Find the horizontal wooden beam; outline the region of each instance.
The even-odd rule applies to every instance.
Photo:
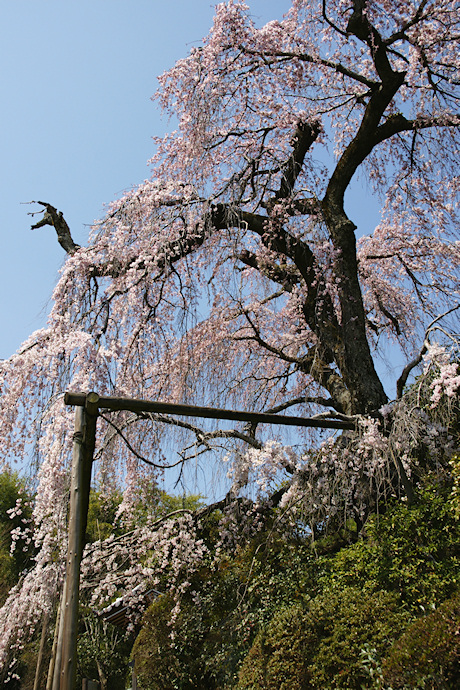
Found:
[[[265,413],[228,410],[217,408],[149,401],[139,399],[101,396],[94,392],[86,393],[65,392],[64,403],[70,406],[84,406],[90,414],[95,414],[102,409],[114,411],[126,410],[136,413],[150,413],[165,414],[248,422],[290,426],[354,430],[356,425],[351,421],[328,419],[315,419]]]

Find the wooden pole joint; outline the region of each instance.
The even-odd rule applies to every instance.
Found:
[[[98,417],[99,412],[99,407],[100,399],[99,395],[95,392],[91,392],[86,395],[85,404],[85,409],[87,414]]]

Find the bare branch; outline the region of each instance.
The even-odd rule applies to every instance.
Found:
[[[416,357],[404,367],[403,371],[400,377],[398,378],[396,386],[396,399],[401,399],[403,392],[405,386],[409,375],[411,371],[421,363],[423,356],[427,350],[427,344],[426,339],[420,351]]]
[[[134,456],[143,462],[149,465],[158,469],[169,469],[177,466],[178,465],[182,464],[183,460],[177,462],[172,464],[161,464],[155,463],[149,460],[137,452],[132,446],[126,437],[118,426],[111,420],[103,414],[99,413],[100,417],[116,430],[117,434],[120,436]]]
[[[330,68],[334,71],[362,84],[370,88],[376,88],[377,82],[366,77],[359,73],[354,71],[342,64],[325,58],[314,57],[306,53],[297,53],[290,51],[267,51],[263,53],[245,48],[242,49],[245,53],[251,55],[267,60],[269,57],[277,59],[281,61],[292,60],[297,60],[308,63],[317,64]]]
[[[44,207],[42,219],[38,222],[31,226],[31,229],[37,229],[46,225],[49,225],[55,228],[59,243],[66,252],[70,255],[74,254],[81,247],[73,241],[69,227],[63,216],[62,212],[58,212],[57,209],[47,202],[38,201],[34,201],[30,203],[36,203],[41,205]],[[35,215],[33,212],[27,215]]]
[[[326,0],[323,0],[322,5],[322,14],[324,19],[328,25],[340,34],[346,38],[348,38],[348,32],[344,31],[338,27],[329,19],[327,15],[326,4]]]
[[[282,179],[280,188],[276,195],[277,200],[289,197],[291,194],[298,176],[302,168],[305,156],[321,132],[321,126],[320,122],[316,121],[311,123],[307,122],[299,122],[292,140],[293,152],[286,162],[282,169]]]
[[[314,404],[326,407],[337,408],[337,403],[331,398],[324,398],[320,396],[315,396],[311,397],[307,396],[302,396],[285,402],[279,405],[273,407],[265,411],[269,413],[278,413],[293,406],[301,404]]]
[[[206,431],[196,426],[182,420],[178,420],[166,415],[149,413],[145,414],[138,414],[139,419],[148,419],[180,427],[188,430],[195,434],[199,445],[205,445],[209,451],[211,449],[207,442],[219,438],[233,438],[241,440],[250,445],[256,448],[261,448],[261,443],[255,439],[252,435],[246,434],[235,429],[223,430]]]
[[[460,308],[460,304],[457,304],[456,306],[439,315],[431,322],[426,330],[423,345],[417,356],[405,366],[401,375],[397,381],[397,391],[396,400],[401,398],[409,375],[412,370],[421,363],[424,354],[426,353],[429,342],[429,335],[430,333],[438,322],[447,316]]]

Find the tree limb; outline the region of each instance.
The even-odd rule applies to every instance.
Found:
[[[321,131],[321,125],[319,121],[310,122],[299,122],[292,140],[293,149],[292,153],[282,168],[282,178],[280,187],[276,195],[276,199],[281,199],[288,198],[291,194],[298,176],[302,168],[305,156],[317,138]]]
[[[400,376],[397,381],[397,390],[396,399],[401,399],[405,385],[406,385],[408,377],[411,371],[421,363],[424,354],[426,353],[429,342],[429,334],[437,322],[456,310],[460,309],[460,304],[457,304],[456,306],[437,316],[429,325],[425,333],[423,345],[417,356],[405,366]]]
[[[50,204],[46,202],[38,201],[34,201],[30,203],[37,203],[44,207],[42,220],[31,226],[31,229],[37,229],[46,225],[49,225],[55,228],[57,235],[59,244],[69,255],[73,255],[81,247],[73,241],[69,227],[63,216],[63,214]],[[35,215],[33,212],[28,215]]]

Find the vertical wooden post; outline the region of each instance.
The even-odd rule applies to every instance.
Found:
[[[53,690],[55,672],[56,664],[59,663],[59,669],[60,667],[60,663],[57,659],[58,641],[59,632],[64,626],[60,625],[61,617],[61,613],[64,606],[63,601],[65,601],[65,593],[63,587],[63,592],[61,593],[61,597],[58,602],[55,627],[53,639],[52,653],[49,666],[46,690]]]
[[[46,637],[48,632],[50,614],[48,612],[43,616],[42,623],[42,629],[39,650],[37,659],[35,677],[33,690],[40,690],[40,685],[43,666],[43,660],[46,641]]]
[[[64,584],[58,609],[57,622],[57,628],[55,632],[55,644],[52,646],[54,651],[50,668],[51,683],[50,690],[60,690],[62,660],[63,638],[65,620],[66,600],[67,586],[68,582],[66,577]]]
[[[66,565],[66,574],[59,626],[52,690],[74,690],[76,681],[76,659],[79,601],[80,567],[84,544],[90,493],[91,471],[95,442],[97,414],[97,401],[99,397],[95,394],[88,394],[88,408],[77,407],[75,411],[75,424],[73,442],[67,558]]]

